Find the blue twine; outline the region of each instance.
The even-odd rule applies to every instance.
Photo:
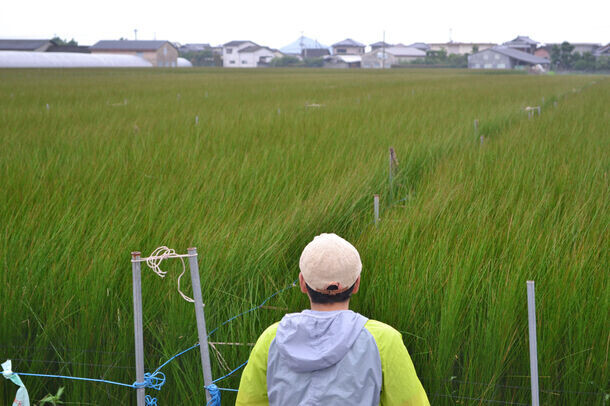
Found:
[[[231,371],[227,374],[223,376],[212,381],[212,385],[213,384],[230,376],[237,371],[243,367],[249,362],[247,361],[246,361]]]
[[[95,382],[110,384],[122,386],[127,387],[134,388],[133,384],[128,384],[102,379],[89,378],[75,377],[59,375],[42,374],[28,373],[16,372],[12,372],[18,375],[27,376],[44,377],[55,378],[75,380]]]
[[[145,373],[144,378],[144,382],[136,382],[129,384],[103,379],[76,377],[60,375],[13,372],[18,375],[28,376],[67,379],[72,380],[103,383],[132,388],[150,388],[160,391],[166,380],[166,376],[160,370],[173,360],[187,352],[201,346],[198,343],[176,354],[162,364],[153,373]],[[248,362],[248,360],[225,375],[213,381],[211,385],[203,387],[211,394],[211,399],[208,403],[209,406],[220,406],[220,391],[228,391],[237,392],[237,389],[225,388],[218,388],[214,383],[226,378],[245,366]],[[298,278],[289,285],[266,298],[263,302],[256,306],[228,319],[212,330],[207,336],[208,338],[221,327],[244,315],[248,314],[264,306],[270,300],[279,294],[297,285]],[[146,394],[145,400],[147,406],[157,406],[157,398]]]
[[[144,382],[137,382],[137,381],[132,384],[132,387],[136,388],[151,388],[159,391],[164,384],[166,379],[164,373],[157,371],[150,373],[144,373]]]
[[[153,397],[149,395],[146,395],[145,398],[145,405],[148,406],[157,406],[157,398]]]
[[[211,397],[210,401],[208,403],[207,401],[207,406],[221,406],[221,398],[220,389],[214,384],[210,384],[210,385],[205,387],[208,391]]]
[[[270,300],[274,297],[283,292],[291,288],[296,286],[298,279],[295,279],[291,284],[276,292],[264,300],[263,302],[256,306],[226,320],[217,327],[212,330],[207,334],[207,339],[221,327],[242,316],[261,308],[263,306]],[[183,354],[200,346],[197,342],[196,344],[178,353],[171,357],[157,368],[154,372],[155,373],[159,372],[160,370],[172,361]]]

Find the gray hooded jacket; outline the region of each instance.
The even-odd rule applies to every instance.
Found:
[[[361,315],[350,310],[325,312],[306,310],[300,313],[287,314],[281,321],[278,327],[276,336],[269,349],[267,368],[267,390],[270,405],[378,405],[382,383],[382,370],[379,352],[374,338],[364,326],[368,319]]]

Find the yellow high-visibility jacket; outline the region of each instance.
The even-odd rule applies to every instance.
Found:
[[[378,321],[367,319],[353,311],[321,312],[307,311],[286,315],[281,322],[271,325],[257,340],[241,378],[236,404],[242,406],[285,405],[344,405],[421,406],[430,405],[427,396],[418,378],[413,364],[399,332],[390,326]]]

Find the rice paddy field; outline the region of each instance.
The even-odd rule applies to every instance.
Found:
[[[541,405],[606,405],[610,403],[610,229],[610,80],[604,76],[536,76],[451,70],[334,71],[322,70],[115,70],[0,70],[0,310],[0,359],[13,359],[13,371],[106,379],[131,384],[135,379],[130,251],[148,254],[163,244],[185,254],[189,246],[197,246],[208,330],[259,303],[297,278],[299,253],[320,232],[336,232],[356,245],[363,259],[362,288],[352,300],[352,309],[400,329],[432,405],[530,404],[526,280],[535,280]],[[164,280],[142,267],[146,372],[153,371],[168,358],[198,341],[193,305],[182,300],[175,287],[181,261],[173,260],[161,264],[168,275]],[[22,376],[34,402],[65,387],[61,400],[74,405],[135,405],[135,390],[107,384]],[[296,289],[288,289],[267,302],[265,307],[219,328],[209,340],[216,342],[252,343],[271,322],[308,306],[307,298]],[[161,391],[147,390],[162,406],[206,403],[198,349],[183,354],[164,368],[167,380]],[[246,361],[251,347],[217,345],[211,351],[214,378]],[[10,404],[17,387],[2,379],[0,404]],[[391,185],[388,172],[388,147],[394,147],[398,160]],[[381,221],[373,224],[373,196],[381,195]],[[238,388],[240,372],[218,383],[223,388]],[[525,106],[541,106],[541,115],[528,118]],[[223,404],[233,404],[235,393],[224,392]],[[191,295],[190,281],[183,277],[182,288]]]

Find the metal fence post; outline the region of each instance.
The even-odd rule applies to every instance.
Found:
[[[393,199],[392,197],[393,195],[393,158],[392,154],[393,152],[393,148],[390,148],[389,153],[389,183],[390,201],[394,200]]]
[[[132,258],[133,299],[134,315],[134,331],[136,370],[136,382],[140,383],[144,383],[144,359],[143,336],[143,319],[142,300],[141,275],[140,252],[131,252]],[[138,406],[145,406],[145,387],[140,387],[136,389]]]
[[[188,251],[192,285],[199,342],[200,344],[200,352],[205,386],[208,386],[212,384],[212,377],[206,326],[204,314],[204,306],[202,300],[201,288],[199,271],[198,267],[197,252],[196,248],[189,248]],[[206,390],[206,399],[208,403],[211,401],[211,396],[208,390]]]
[[[374,197],[374,222],[376,226],[378,225],[379,221],[379,194],[375,194]]]
[[[539,406],[539,388],[538,373],[537,350],[536,325],[535,302],[535,286],[534,281],[527,281],[528,312],[529,332],[529,342],[530,364],[531,388],[532,406]]]

